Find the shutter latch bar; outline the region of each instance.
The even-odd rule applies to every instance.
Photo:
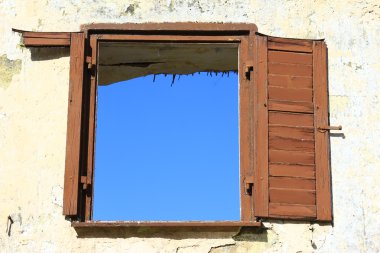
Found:
[[[340,125],[338,126],[326,126],[318,127],[318,131],[323,132],[329,131],[332,130],[342,130],[342,126]]]

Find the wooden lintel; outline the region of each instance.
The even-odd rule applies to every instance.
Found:
[[[15,32],[18,32],[22,34],[23,42],[24,46],[29,47],[69,47],[70,45],[71,32],[39,32],[25,31],[17,29],[11,29]]]
[[[137,31],[152,31],[191,32],[197,31],[202,32],[222,32],[226,33],[231,32],[235,33],[240,32],[249,33],[253,33],[257,32],[257,26],[252,23],[214,23],[180,22],[165,22],[161,23],[122,23],[118,24],[112,23],[107,23],[87,24],[81,26],[81,31],[87,32],[91,30],[94,31]]]
[[[178,32],[182,33],[205,32],[215,32],[225,34],[248,34],[257,32],[257,27],[255,24],[243,23],[206,23],[183,22],[172,23],[133,23],[111,24],[103,23],[82,25],[80,30],[86,34],[90,31],[97,33],[101,33],[110,31],[125,32],[145,32],[149,31],[162,32]],[[29,47],[69,47],[70,45],[71,32],[40,32],[26,31],[12,28],[13,32],[18,32],[22,34],[24,46]]]

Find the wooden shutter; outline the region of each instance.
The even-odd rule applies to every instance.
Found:
[[[83,85],[85,37],[83,33],[71,33],[70,54],[70,70],[69,91],[67,131],[66,152],[65,174],[64,183],[63,215],[67,215],[74,216],[78,214],[78,199],[80,168],[80,155],[81,135],[82,113]]]
[[[254,212],[256,217],[299,219],[332,221],[328,132],[322,132],[317,129],[328,125],[327,61],[327,48],[323,41],[302,40],[278,38],[257,34],[255,48],[255,127],[255,154]]]

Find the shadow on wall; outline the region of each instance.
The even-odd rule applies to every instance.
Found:
[[[330,177],[332,180],[332,167],[331,150],[331,138],[341,138],[342,140],[346,138],[345,134],[342,132],[340,133],[330,133],[329,136],[330,139],[329,144],[329,151],[330,149],[329,155],[330,173]],[[332,205],[332,213],[333,217],[334,217],[334,205]],[[334,203],[333,199],[334,197],[332,193],[331,195],[331,199],[332,203]],[[334,186],[331,182],[331,192],[333,192],[333,188]],[[332,219],[331,224],[333,227],[334,225],[334,218]]]
[[[218,227],[111,227],[95,228],[83,227],[79,228],[75,228],[78,238],[127,238],[131,237],[150,238],[159,237],[157,238],[180,239],[196,238],[215,239],[232,238],[236,241],[268,242],[267,231],[266,227],[243,227],[239,229],[224,228]]]
[[[340,138],[345,139],[346,137],[344,133],[330,133],[330,137]]]
[[[44,47],[40,48],[30,48],[31,56],[31,60],[34,61],[38,61],[51,60],[60,58],[65,57],[69,57],[70,55],[70,51],[69,47],[58,47],[60,48],[54,47]]]

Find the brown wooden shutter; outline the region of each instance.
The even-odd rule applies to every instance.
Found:
[[[80,144],[81,140],[82,108],[83,86],[84,60],[85,38],[84,33],[71,33],[70,58],[70,74],[69,87],[68,116],[67,131],[66,156],[64,186],[63,214],[66,215],[74,216],[78,214],[78,200],[80,164]]]
[[[317,127],[328,126],[327,60],[327,48],[323,41],[302,40],[278,38],[257,34],[255,50],[255,107],[255,153],[254,212],[256,217],[320,220],[327,221],[332,220],[328,132],[320,132]]]

